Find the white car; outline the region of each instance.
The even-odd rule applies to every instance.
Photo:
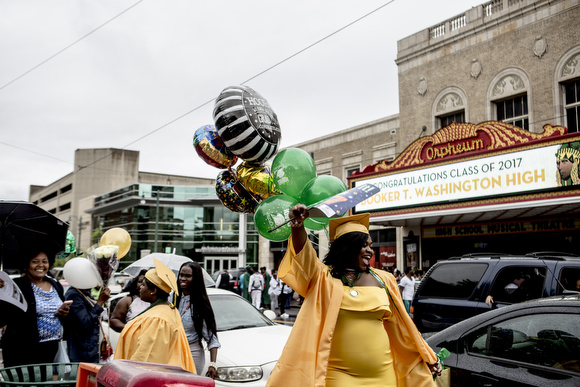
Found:
[[[248,301],[232,292],[220,289],[206,288],[215,314],[219,340],[222,347],[218,350],[217,363],[220,380],[215,380],[215,385],[219,387],[230,387],[238,385],[245,387],[264,387],[284,347],[291,330],[290,326],[274,323],[251,305]],[[113,348],[115,350],[119,334],[108,327],[107,323],[103,323],[103,327],[109,336]],[[205,375],[209,361],[209,351],[206,351],[206,367],[201,375]],[[112,296],[111,301],[119,299],[127,294]]]

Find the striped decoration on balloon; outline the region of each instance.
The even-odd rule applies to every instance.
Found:
[[[281,132],[277,116],[273,111],[268,102],[258,93],[249,87],[245,86],[232,86],[224,89],[217,98],[214,107],[213,114],[214,122],[220,136],[229,152],[250,163],[261,164],[276,154],[281,138]]]

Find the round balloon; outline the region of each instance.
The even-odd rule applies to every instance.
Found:
[[[227,208],[234,212],[247,213],[254,213],[258,204],[257,199],[250,194],[228,169],[219,173],[216,179],[216,193],[221,203]]]
[[[327,217],[325,222],[323,218],[307,218],[304,223],[304,227],[308,229],[318,231],[323,229],[327,226],[329,222],[329,220]]]
[[[266,99],[248,86],[232,86],[224,89],[215,101],[213,116],[219,135],[231,153],[249,162],[260,164],[272,157],[277,151],[281,137],[281,132],[277,116],[272,109]]]
[[[237,162],[238,158],[229,152],[219,135],[216,127],[212,125],[204,125],[195,131],[193,139],[193,144],[196,151],[200,158],[208,164],[217,168],[224,169]]]
[[[236,169],[237,175],[239,180],[244,187],[253,194],[260,196],[263,199],[281,193],[275,186],[271,173],[271,162],[267,162],[263,165],[253,164],[246,162],[242,162]]]
[[[288,195],[281,194],[272,196],[262,201],[256,210],[254,217],[254,223],[260,235],[269,240],[274,241],[282,241],[288,239],[291,233],[290,224],[286,224],[274,231],[270,232],[268,231],[282,224],[290,218],[288,218],[289,210],[298,203],[298,200]]]
[[[347,190],[346,184],[336,177],[329,175],[322,175],[316,177],[307,183],[301,193],[300,202],[306,206],[310,206]]]
[[[94,264],[85,258],[77,257],[78,258],[73,258],[66,262],[63,269],[63,274],[66,281],[72,286],[82,290],[96,288],[101,282],[101,278]]]
[[[275,312],[271,310],[268,309],[263,311],[263,314],[271,320],[274,321],[276,318],[277,317]]]
[[[103,234],[100,240],[99,246],[112,245],[118,246],[119,250],[117,256],[118,259],[120,259],[126,255],[129,251],[131,246],[131,238],[128,232],[122,228],[111,228]]]
[[[288,148],[279,152],[274,158],[272,164],[272,175],[275,183],[280,191],[295,198],[300,198],[302,191],[308,182],[316,177],[316,167],[314,161],[307,152],[298,148]]]

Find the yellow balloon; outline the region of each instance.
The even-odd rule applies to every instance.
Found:
[[[131,245],[131,238],[128,232],[121,228],[112,228],[105,232],[100,239],[99,246],[110,245],[115,245],[119,247],[119,251],[117,257],[119,260],[123,257],[129,252]]]

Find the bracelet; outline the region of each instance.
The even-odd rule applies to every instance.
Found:
[[[215,369],[217,372],[218,367],[217,369],[217,365],[216,362],[210,362],[208,366],[208,370],[211,367]]]

